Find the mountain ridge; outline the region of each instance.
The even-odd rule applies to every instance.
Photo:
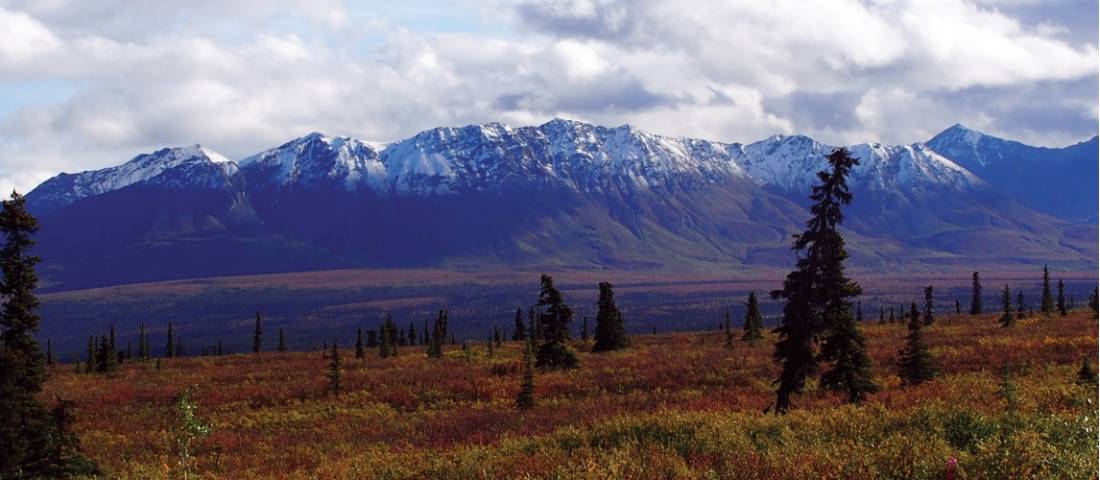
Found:
[[[35,204],[52,187],[68,187],[61,179],[72,177],[79,180],[100,177],[100,182],[92,188],[69,187],[73,190],[55,196],[57,204],[113,190],[156,177],[120,182],[109,174],[130,174],[121,168],[143,159],[165,157],[166,170],[173,167],[171,159],[188,156],[227,166],[226,176],[248,170],[247,178],[260,183],[273,182],[279,186],[340,178],[347,189],[366,188],[395,193],[415,193],[424,185],[413,185],[425,177],[454,180],[460,172],[468,178],[493,173],[475,168],[469,163],[455,164],[457,159],[476,157],[483,143],[510,141],[513,148],[543,148],[551,162],[525,166],[545,170],[556,178],[573,173],[566,168],[553,168],[578,156],[588,159],[589,167],[598,166],[624,177],[635,173],[633,180],[653,180],[653,175],[666,179],[669,172],[685,173],[693,168],[713,179],[715,174],[747,175],[759,184],[776,185],[789,190],[806,190],[820,167],[820,159],[835,147],[802,135],[776,135],[747,144],[651,134],[629,126],[605,127],[556,118],[538,126],[512,127],[498,123],[431,128],[406,139],[384,143],[314,132],[234,161],[199,145],[163,149],[140,155],[120,166],[71,174],[65,172],[40,184],[29,197]],[[954,184],[979,184],[982,180],[967,168],[940,153],[930,143],[920,142],[907,145],[888,145],[874,142],[844,146],[863,162],[853,171],[853,182],[864,180],[864,173],[891,163],[914,167],[923,174],[946,174]],[[317,171],[309,162],[326,162],[327,171]],[[418,193],[450,193],[448,189],[429,188]],[[933,137],[936,142],[959,124]],[[585,181],[574,179],[574,186],[583,190]],[[271,178],[263,179],[257,172],[267,169]],[[878,180],[895,180],[880,173]],[[503,177],[521,172],[509,170]],[[986,139],[983,133],[967,130]],[[584,167],[575,163],[568,168]],[[903,177],[900,184],[909,186]]]
[[[605,127],[558,119],[537,126],[513,127],[497,123],[431,129],[388,144],[312,133],[233,162],[198,145],[140,155],[119,167],[54,177],[27,194],[30,209],[42,219],[40,253],[49,261],[47,277],[57,289],[201,276],[367,267],[389,268],[486,265],[592,269],[728,269],[779,267],[792,262],[788,236],[804,227],[808,192],[832,147],[802,135],[774,136],[748,144],[654,135],[629,126]],[[1048,263],[1090,267],[1096,263],[1096,229],[1033,207],[1018,193],[1009,193],[923,142],[908,145],[860,144],[847,147],[860,161],[850,181],[855,198],[844,223],[856,268]],[[957,146],[940,137],[940,149]]]

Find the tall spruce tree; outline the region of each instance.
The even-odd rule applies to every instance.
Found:
[[[1016,318],[1013,312],[1011,300],[1011,294],[1009,286],[1006,284],[1002,293],[1002,315],[999,320],[1002,327],[1010,327],[1015,324],[1015,320]]]
[[[176,353],[176,347],[174,334],[173,330],[173,326],[171,321],[168,322],[166,349],[165,357],[170,358],[174,357]]]
[[[1043,287],[1041,301],[1041,312],[1045,315],[1052,315],[1055,311],[1055,301],[1052,294],[1049,270],[1048,266],[1044,265],[1043,272]]]
[[[145,323],[146,322],[142,321],[139,326],[139,333],[138,354],[141,360],[148,360],[147,351],[147,341]]]
[[[746,314],[744,320],[742,340],[751,341],[757,340],[762,338],[763,330],[762,316],[760,312],[757,298],[755,291],[751,291],[746,304]]]
[[[880,310],[878,324],[882,324],[886,323],[885,308],[881,306],[880,305]]]
[[[54,355],[52,349],[52,339],[47,339],[47,347],[45,357],[46,355],[46,364],[49,366],[54,366],[55,362]]]
[[[66,427],[53,419],[37,398],[48,375],[41,347],[34,337],[39,327],[38,300],[34,293],[38,282],[35,266],[41,259],[30,254],[39,223],[26,209],[26,199],[14,191],[9,199],[0,203],[0,234],[4,242],[0,250],[0,362],[0,478],[57,478],[49,472],[51,468],[60,468],[65,465],[52,465],[50,454],[59,439],[54,433]]]
[[[1023,290],[1019,290],[1017,293],[1016,316],[1017,319],[1023,319],[1025,315],[1025,304]]]
[[[111,344],[107,335],[101,336],[99,349],[97,351],[97,371],[101,373],[109,373],[115,371],[118,365],[117,358],[117,353]]]
[[[517,308],[515,313],[514,326],[514,330],[512,334],[512,341],[519,341],[526,340],[527,336],[526,327],[525,327],[521,308]]]
[[[961,314],[961,303],[957,298],[954,303],[955,303],[955,314],[957,315]]]
[[[85,373],[89,373],[94,371],[96,367],[97,357],[97,349],[94,336],[89,336],[86,351],[86,356]]]
[[[363,341],[363,333],[362,328],[357,328],[357,337],[355,345],[355,358],[360,359],[365,358],[365,351]]]
[[[516,400],[516,407],[521,410],[528,410],[533,408],[535,402],[534,393],[534,360],[533,345],[535,340],[534,337],[525,340],[523,355],[521,362],[522,376],[520,390],[517,395]]]
[[[399,336],[398,329],[391,316],[387,314],[384,319],[379,331],[379,356],[384,358],[397,355],[398,351]]]
[[[262,319],[260,311],[257,311],[256,314],[255,325],[253,339],[253,353],[260,353],[262,349]]]
[[[774,357],[782,366],[777,389],[776,411],[783,414],[790,409],[792,394],[802,391],[808,376],[814,372],[821,361],[832,365],[821,377],[821,384],[827,388],[845,391],[850,402],[857,402],[877,388],[871,379],[869,359],[865,351],[864,338],[853,318],[850,299],[861,294],[860,286],[846,277],[843,264],[848,255],[838,228],[843,219],[842,206],[851,202],[852,197],[846,184],[851,168],[859,162],[841,147],[828,156],[830,170],[818,172],[819,185],[813,186],[811,216],[804,232],[795,236],[793,249],[801,254],[794,269],[786,278],[782,289],[772,292],[773,298],[784,300],[783,315],[777,331],[779,338],[775,346]],[[815,354],[815,344],[821,339],[821,353]]]
[[[979,315],[983,313],[982,296],[982,288],[980,282],[979,272],[975,271],[972,275],[972,295],[969,313],[972,315]]]
[[[285,334],[283,328],[278,328],[278,338],[277,351],[282,352],[287,352],[287,347],[285,339]]]
[[[566,343],[570,337],[569,325],[573,319],[573,309],[565,302],[561,293],[555,286],[553,280],[549,275],[543,274],[541,278],[538,319],[538,323],[541,327],[541,343],[536,354],[536,365],[541,368],[576,368],[579,362],[575,354]]]
[[[908,324],[908,332],[905,345],[899,353],[898,368],[898,375],[906,385],[916,385],[931,379],[936,375],[935,368],[932,358],[924,339],[922,329],[922,321],[915,302],[911,306]]]
[[[925,325],[931,325],[935,322],[934,313],[934,287],[930,285],[923,288],[924,298],[924,303],[923,320]]]
[[[595,330],[595,341],[592,349],[593,353],[623,349],[629,346],[629,340],[626,334],[624,320],[621,312],[614,301],[614,294],[612,285],[608,282],[602,282],[598,284],[599,290],[598,307]]]
[[[1093,318],[1100,318],[1100,287],[1094,287],[1094,290],[1090,296],[1089,301],[1089,306],[1093,313]]]
[[[151,358],[151,346],[149,338],[149,333],[147,330],[144,335],[145,341],[144,339],[144,344],[143,359],[147,360]]]
[[[581,330],[581,340],[586,343],[589,339],[589,329],[588,316],[584,316],[583,318]]]
[[[731,324],[731,313],[729,309],[726,309],[724,321],[725,345],[726,349],[731,349],[735,348],[735,335],[733,332]]]
[[[442,346],[446,341],[446,332],[447,312],[444,310],[440,310],[432,328],[431,335],[428,341],[427,354],[428,358],[442,358]]]
[[[1063,280],[1060,278],[1057,285],[1057,294],[1056,305],[1058,312],[1060,316],[1066,316],[1068,313],[1065,297],[1065,288]]]
[[[864,317],[862,307],[862,303],[861,301],[857,301],[856,312],[856,316],[855,318],[857,323],[861,323],[864,321]]]
[[[339,396],[341,389],[341,381],[342,377],[340,352],[336,340],[334,340],[329,357],[330,360],[326,376],[328,380],[328,392],[335,396]]]

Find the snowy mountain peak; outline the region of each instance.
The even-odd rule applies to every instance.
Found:
[[[378,170],[378,145],[349,137],[331,137],[318,132],[313,132],[275,148],[263,151],[240,161],[241,167],[250,184],[272,187],[294,185],[316,186],[332,183],[340,184],[352,190],[362,181]]]
[[[118,190],[133,185],[155,185],[167,188],[222,188],[231,184],[233,178],[238,172],[237,165],[219,153],[195,143],[190,146],[160,149],[152,153],[138,155],[124,164],[99,170],[68,174],[63,173],[46,181],[27,195],[43,208],[57,208],[83,198]]]

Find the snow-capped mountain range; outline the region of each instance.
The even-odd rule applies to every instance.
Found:
[[[251,189],[338,187],[347,190],[366,190],[385,195],[448,195],[462,192],[526,188],[534,183],[592,193],[608,189],[639,190],[659,186],[689,186],[698,182],[720,183],[736,177],[790,192],[807,192],[824,164],[823,158],[835,148],[803,136],[774,136],[748,145],[655,135],[627,126],[607,128],[557,118],[540,126],[515,128],[497,123],[428,130],[408,139],[386,144],[347,137],[334,137],[315,132],[234,162],[200,145],[164,149],[138,156],[121,166],[58,176],[42,184],[31,196],[32,200],[55,207],[139,183],[179,187],[224,188],[239,171]],[[942,187],[963,190],[983,185],[982,179],[922,143],[900,146],[866,143],[846,147],[861,163],[854,170],[851,184],[876,189]]]
[[[42,218],[42,255],[57,266],[56,280],[71,286],[218,274],[361,266],[447,265],[457,262],[663,269],[669,265],[781,265],[789,261],[788,237],[804,222],[806,198],[833,147],[801,135],[775,136],[747,144],[654,135],[627,125],[611,128],[556,118],[539,126],[513,127],[497,123],[429,129],[405,140],[383,143],[312,133],[236,161],[198,145],[157,150],[115,167],[52,177],[27,195],[31,209]],[[899,263],[940,265],[993,260],[1096,263],[1096,226],[1080,227],[1082,221],[1096,222],[1096,175],[1066,175],[1054,185],[1034,185],[1046,172],[1097,171],[1096,139],[1063,149],[1040,149],[995,138],[956,124],[927,142],[906,145],[860,144],[845,147],[860,161],[849,181],[856,196],[848,223],[858,262],[869,266]],[[97,272],[103,262],[124,257],[146,267],[140,274]],[[153,253],[188,263],[148,271]],[[77,248],[73,239],[94,239]]]

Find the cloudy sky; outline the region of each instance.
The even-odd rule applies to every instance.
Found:
[[[315,130],[385,142],[436,126],[499,121],[515,125],[537,124],[557,116],[609,125],[632,124],[655,133],[744,142],[779,133],[803,133],[832,144],[878,141],[900,143],[922,141],[956,122],[993,134],[1040,145],[1061,146],[1098,134],[1098,16],[1096,0],[821,0],[811,1],[649,0],[471,1],[211,0],[0,0],[0,190],[27,190],[51,175],[112,165],[158,147],[201,143],[235,159]]]

